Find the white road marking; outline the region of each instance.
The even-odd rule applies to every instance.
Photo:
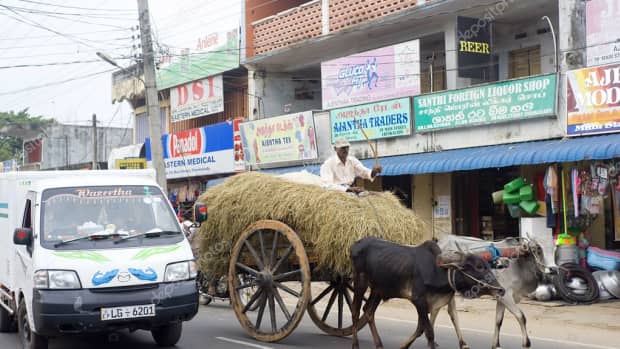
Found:
[[[577,342],[555,339],[551,338],[539,337],[530,336],[530,339],[535,340],[551,342],[563,344],[569,344],[588,348],[597,349],[618,349],[617,347],[613,347],[597,345],[593,344],[588,344]],[[397,322],[412,324],[418,324],[415,321],[405,320],[381,316],[375,316],[376,319],[381,319],[390,321]],[[493,335],[493,333],[489,331],[482,330],[470,328],[460,327],[464,331],[490,335]],[[511,333],[501,332],[501,336],[505,336],[521,338],[521,334],[517,334]],[[436,324],[435,327],[439,327],[449,329],[453,329],[453,326],[449,325],[442,325]]]
[[[225,337],[216,337],[216,339],[223,341],[242,345],[261,349],[273,349],[272,347],[264,346],[248,342],[233,339]]]

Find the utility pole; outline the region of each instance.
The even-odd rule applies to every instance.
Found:
[[[98,147],[97,143],[98,139],[97,134],[97,123],[96,114],[93,114],[92,117],[93,137],[92,136],[93,152],[93,156],[91,168],[93,170],[97,170],[98,168]]]
[[[165,172],[163,158],[163,152],[161,138],[162,134],[161,129],[160,110],[156,82],[153,50],[151,38],[150,15],[147,0],[137,0],[138,5],[142,52],[147,109],[149,123],[150,145],[152,164],[156,172],[157,178],[157,182],[163,190],[165,195],[167,195],[167,189]]]

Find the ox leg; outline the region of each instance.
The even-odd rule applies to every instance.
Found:
[[[425,333],[428,343],[428,347],[431,349],[436,349],[437,346],[434,340],[434,330],[428,316],[429,312],[429,308],[425,299],[415,299],[413,302],[417,310],[418,314],[418,327]],[[417,328],[416,333],[419,332]]]
[[[492,349],[501,349],[499,332],[500,334],[500,329],[502,325],[504,316],[505,306],[503,302],[505,298],[500,298],[497,300],[496,307],[495,327],[494,329],[493,342]]]
[[[457,313],[456,310],[456,304],[454,294],[450,300],[448,304],[448,312],[456,332],[459,342],[459,349],[469,349],[469,347],[465,341],[463,335],[461,331]],[[432,322],[434,326],[434,319]]]
[[[353,349],[359,349],[359,343],[357,333],[358,324],[359,320],[361,306],[364,295],[368,287],[368,283],[364,275],[355,272],[353,283],[354,293],[354,297],[352,307],[352,345]]]
[[[375,322],[375,313],[381,301],[381,297],[380,297],[372,291],[370,297],[368,301],[368,322],[373,338],[375,345],[377,349],[382,349],[383,345],[380,337],[377,330]]]
[[[517,306],[512,297],[503,297],[502,300],[505,307],[514,315],[520,326],[522,334],[522,348],[531,348],[531,342],[527,333],[526,326],[526,319],[525,315],[519,307]]]

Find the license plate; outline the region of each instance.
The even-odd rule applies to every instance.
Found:
[[[101,320],[104,321],[137,318],[146,317],[151,317],[155,316],[155,304],[151,304],[147,305],[129,306],[123,307],[101,308]]]

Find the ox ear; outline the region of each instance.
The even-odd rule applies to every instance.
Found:
[[[445,268],[460,268],[461,264],[464,259],[464,253],[459,251],[453,251],[449,252],[443,253],[438,256],[436,260],[436,264],[440,267]]]

